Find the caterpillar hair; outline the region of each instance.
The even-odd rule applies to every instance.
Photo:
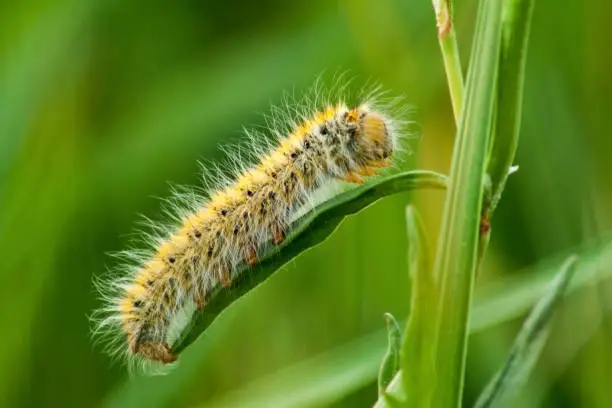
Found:
[[[324,95],[318,82],[300,103],[286,97],[281,108],[275,107],[266,118],[266,138],[261,131],[245,131],[248,143],[230,153],[229,176],[218,167],[205,171],[204,193],[191,189],[177,189],[171,202],[171,226],[147,221],[152,230],[144,236],[145,250],[131,250],[120,253],[127,261],[121,269],[96,282],[104,304],[94,315],[95,325],[94,334],[109,338],[108,347],[111,354],[122,356],[130,363],[162,366],[178,359],[172,352],[173,330],[184,311],[204,308],[214,287],[230,287],[238,270],[243,270],[245,265],[255,265],[264,248],[282,243],[297,214],[311,208],[313,196],[335,180],[359,184],[379,171],[397,163],[400,137],[405,133],[405,123],[398,118],[403,113],[401,101],[386,97],[377,87],[358,96],[354,104],[346,105],[345,87],[338,87]]]

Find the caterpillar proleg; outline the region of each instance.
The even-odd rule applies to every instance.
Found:
[[[364,179],[393,164],[396,156],[401,124],[376,92],[372,92],[349,107],[338,98],[333,104],[309,100],[304,108],[289,107],[284,110],[275,109],[269,118],[270,132],[277,140],[271,144],[249,131],[252,146],[248,149],[254,156],[253,165],[247,165],[238,159],[231,177],[208,187],[207,195],[188,194],[187,208],[178,208],[175,226],[163,229],[152,223],[160,232],[148,239],[151,249],[145,252],[133,251],[127,253],[134,261],[122,276],[101,281],[98,285],[105,305],[98,313],[96,332],[111,335],[111,352],[127,356],[129,361],[171,363],[178,357],[171,352],[170,328],[180,313],[189,305],[204,309],[211,290],[218,285],[230,286],[236,270],[245,264],[255,265],[264,246],[281,244],[297,213],[310,203],[312,195],[336,179],[351,183],[363,183]]]

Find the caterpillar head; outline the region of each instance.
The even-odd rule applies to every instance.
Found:
[[[379,113],[370,111],[366,105],[361,106],[347,111],[344,116],[344,121],[353,139],[353,160],[362,168],[371,168],[386,167],[390,165],[390,161],[394,148],[394,143],[392,127],[388,119]]]

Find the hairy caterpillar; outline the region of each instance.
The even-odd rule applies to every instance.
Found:
[[[292,106],[286,110],[296,113],[292,119],[284,117],[287,112],[273,111],[271,127],[278,140],[273,145],[261,147],[265,139],[251,137],[250,151],[255,155],[254,165],[248,167],[239,162],[232,177],[216,184],[206,198],[189,193],[189,209],[179,209],[176,226],[161,230],[157,236],[150,236],[151,250],[147,252],[128,252],[134,261],[124,276],[100,282],[98,286],[106,305],[97,313],[98,324],[95,332],[110,334],[112,352],[126,355],[130,361],[171,363],[178,357],[171,352],[170,329],[180,312],[189,304],[204,308],[212,288],[220,284],[226,287],[231,285],[234,271],[244,264],[255,265],[258,261],[258,255],[266,245],[281,243],[296,214],[305,207],[314,193],[336,178],[351,183],[364,183],[363,177],[374,176],[380,168],[389,167],[398,148],[400,122],[392,118],[378,96],[373,92],[351,107],[342,102],[328,103],[318,109],[308,106],[300,112]]]

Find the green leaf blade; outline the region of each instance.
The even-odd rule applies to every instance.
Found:
[[[429,256],[428,242],[422,221],[413,207],[409,206],[406,212],[406,217],[409,247],[409,268],[412,279],[412,291],[411,310],[402,345],[402,354],[403,386],[405,390],[407,407],[425,407],[430,405],[435,388],[436,381],[435,364],[435,352],[434,348],[437,334],[435,324],[438,311],[437,307],[438,301],[437,285],[434,279]]]
[[[378,381],[379,397],[385,395],[385,390],[393,378],[399,370],[400,366],[401,333],[398,322],[393,315],[389,313],[385,313],[385,318],[387,326],[388,342],[387,350],[383,358],[379,372]]]
[[[507,360],[487,386],[476,402],[475,407],[480,408],[511,406],[511,401],[528,378],[543,348],[549,333],[556,306],[564,295],[575,272],[577,257],[573,255],[564,262],[558,275],[551,284],[549,290],[533,309],[530,315],[526,320],[509,353]]]
[[[486,210],[490,217],[500,199],[513,164],[518,143],[522,110],[523,88],[529,34],[534,4],[534,0],[505,0],[502,15],[502,33],[497,90],[496,122],[494,128],[491,144],[491,150],[487,167],[487,173],[490,178],[491,188]]]

